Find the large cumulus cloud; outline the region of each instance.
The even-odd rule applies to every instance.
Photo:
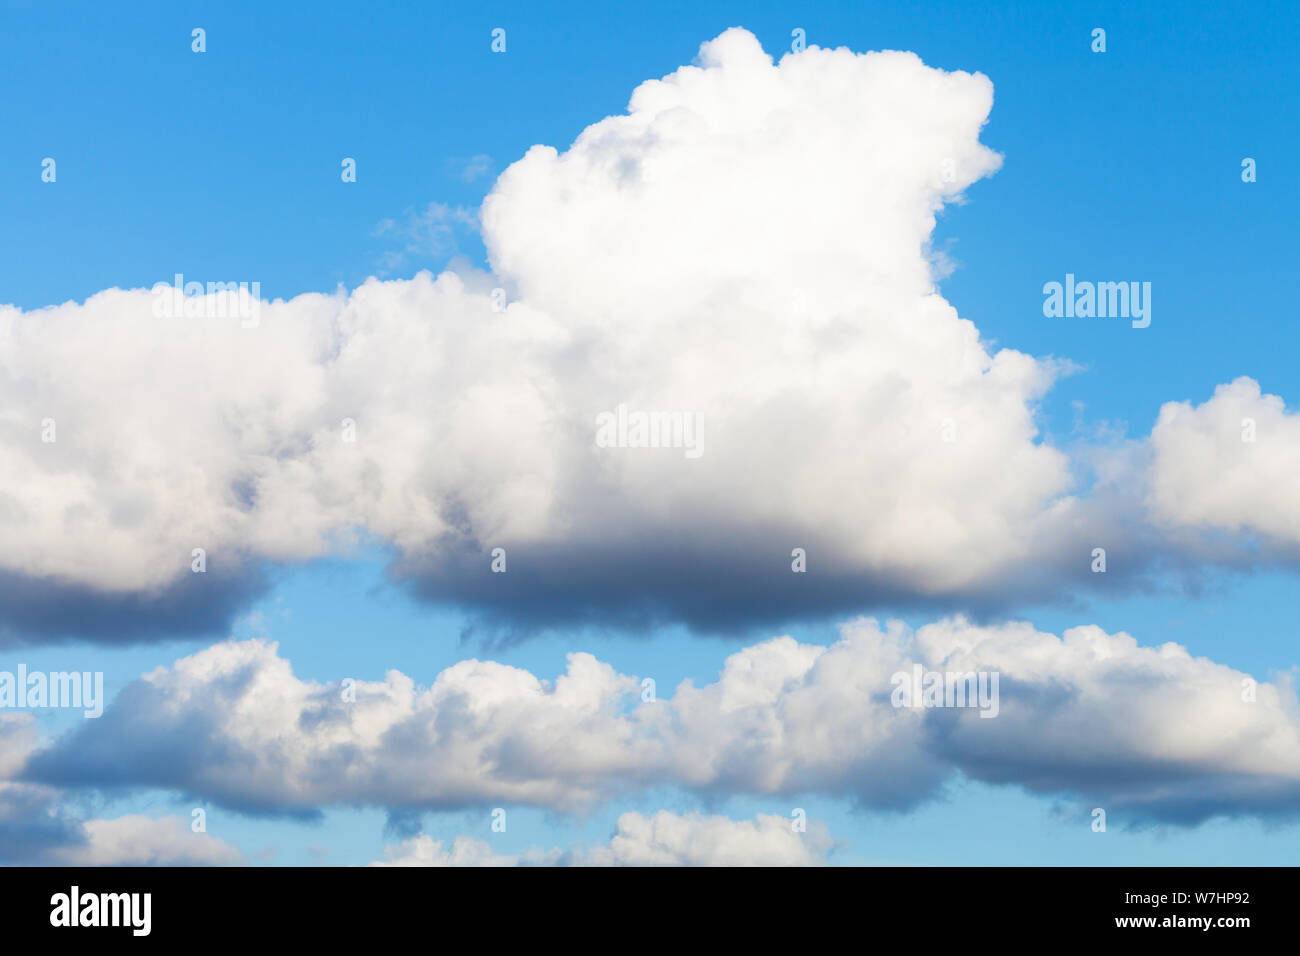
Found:
[[[365,537],[393,548],[395,573],[426,597],[466,603],[499,623],[559,624],[587,618],[674,619],[709,628],[906,602],[981,610],[1028,596],[1042,599],[1085,581],[1091,547],[1127,541],[1135,554],[1105,580],[1112,588],[1161,546],[1121,505],[1075,500],[1066,455],[1038,440],[1034,406],[1059,370],[1055,362],[989,346],[938,292],[929,241],[938,211],[1000,163],[979,138],[994,98],[986,76],[930,69],[911,53],[810,49],[772,62],[749,33],[732,29],[702,47],[698,63],[636,88],[626,113],[594,123],[564,152],[538,145],[504,172],[482,206],[482,231],[493,273],[453,272],[262,304],[255,328],[237,319],[156,317],[149,290],[108,290],[83,302],[0,316],[0,641],[73,633],[123,640],[214,629],[262,586],[262,567],[334,553]],[[597,446],[596,417],[620,407],[698,415],[702,452]],[[509,572],[490,574],[488,554],[506,548]],[[792,549],[806,549],[808,574],[790,573]],[[204,576],[191,572],[193,549],[208,552]],[[1159,481],[1156,508],[1168,512],[1168,481]]]
[[[156,318],[148,290],[116,291],[34,312],[0,310],[0,431],[7,447],[0,473],[0,571],[39,588],[83,589],[110,604],[162,602],[191,583],[191,549],[206,548],[213,577],[236,600],[257,562],[309,559],[366,532],[394,545],[401,570],[427,593],[533,615],[674,605],[679,614],[741,613],[736,579],[762,578],[760,616],[782,602],[816,604],[862,592],[945,593],[980,586],[1006,561],[1025,556],[1043,511],[1067,486],[1063,456],[1034,442],[1032,403],[1052,378],[1051,367],[1014,351],[991,352],[936,292],[926,243],[941,205],[999,163],[977,137],[993,100],[986,77],[928,69],[913,54],[810,50],[774,65],[750,34],[733,29],[702,48],[700,63],[637,88],[627,113],[590,126],[565,154],[538,146],[503,175],[483,207],[483,234],[496,275],[430,275],[264,305],[256,329],[234,319]],[[596,448],[595,417],[623,402],[635,410],[685,410],[702,417],[705,455],[686,461],[680,451]],[[791,548],[811,551],[824,578],[814,585],[789,580]],[[510,576],[487,578],[485,553],[499,545],[515,556]],[[56,421],[57,442],[41,441],[44,420]],[[356,442],[343,441],[343,419],[356,422]],[[511,299],[494,312],[498,284]]]

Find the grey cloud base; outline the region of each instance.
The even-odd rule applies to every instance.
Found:
[[[216,572],[188,575],[153,591],[107,592],[76,584],[65,583],[0,570],[0,647],[51,643],[82,638],[109,645],[125,645],[183,637],[212,637],[228,633],[236,614],[266,592],[268,581],[260,569],[238,566],[233,574]]]
[[[72,811],[67,795],[51,787],[27,783],[14,779],[36,746],[35,720],[29,714],[0,714],[0,864],[63,866],[232,865],[244,859],[234,847],[204,832],[193,832],[189,819],[176,816],[156,817],[134,814],[108,819],[87,818]]]

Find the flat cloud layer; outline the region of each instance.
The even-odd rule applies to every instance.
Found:
[[[790,819],[774,815],[759,815],[752,820],[732,820],[726,817],[660,811],[650,816],[634,812],[619,815],[614,835],[607,844],[579,850],[533,850],[517,855],[495,853],[488,842],[459,835],[449,846],[427,834],[419,834],[385,849],[386,860],[375,866],[437,867],[462,866],[821,866],[835,845],[823,823],[810,821],[805,832],[795,832]]]
[[[1290,681],[1261,682],[1177,646],[1142,647],[1131,637],[1084,625],[1057,637],[1018,623],[983,628],[954,617],[911,631],[899,623],[849,622],[829,648],[777,637],[730,655],[714,683],[682,682],[669,697],[643,701],[642,683],[585,653],[569,654],[567,671],[552,681],[491,661],[465,660],[441,672],[427,689],[399,672],[351,688],[300,681],[270,643],[227,641],[149,673],[123,690],[102,715],[25,760],[19,779],[27,783],[69,788],[177,790],[245,811],[309,814],[328,806],[371,805],[402,811],[516,803],[576,813],[626,793],[670,784],[701,795],[842,795],[871,808],[907,808],[937,795],[957,774],[1071,798],[1086,808],[1104,806],[1116,822],[1193,822],[1217,815],[1292,816],[1300,805],[1300,713]],[[924,672],[997,673],[999,687],[990,707],[896,707],[895,678],[918,667]]]
[[[0,639],[18,641],[74,633],[121,641],[216,628],[258,589],[264,563],[308,560],[371,537],[395,550],[395,572],[426,597],[460,602],[504,623],[561,624],[591,618],[682,620],[705,629],[906,602],[979,609],[1096,581],[1087,571],[1090,549],[1140,539],[1126,509],[1072,499],[1067,456],[1038,441],[1033,409],[1059,367],[1011,349],[993,351],[938,293],[929,242],[938,211],[1001,162],[978,138],[993,101],[986,76],[928,68],[912,53],[809,49],[773,63],[750,33],[733,28],[701,48],[699,63],[637,87],[625,114],[594,123],[564,153],[539,145],[503,173],[482,206],[482,232],[494,275],[452,272],[261,304],[257,320],[156,315],[152,292],[117,290],[32,312],[0,307]],[[1204,496],[1273,487],[1278,464],[1300,455],[1294,426],[1255,461],[1216,459],[1231,476],[1190,496],[1176,474],[1210,467],[1181,419],[1160,426],[1158,472],[1152,504],[1162,519],[1297,535],[1293,503],[1283,526],[1262,503],[1234,506]],[[596,422],[623,407],[630,413],[675,412],[698,424],[689,448],[603,447]],[[1133,553],[1106,580],[1110,586],[1144,558]],[[506,550],[508,573],[491,574],[489,554]],[[790,573],[793,549],[805,549],[808,574]],[[205,576],[192,572],[196,548],[206,550]],[[231,304],[219,293],[190,305]]]

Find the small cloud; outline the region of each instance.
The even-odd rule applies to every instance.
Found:
[[[472,182],[486,175],[492,169],[493,161],[491,157],[485,154],[478,154],[464,161],[458,177],[466,183]],[[463,161],[457,160],[458,165]]]
[[[458,249],[456,234],[459,229],[478,229],[477,212],[470,208],[431,201],[424,209],[408,208],[400,219],[386,218],[377,223],[370,235],[374,238],[388,238],[401,244],[401,248],[388,250],[381,254],[380,261],[384,272],[400,268],[411,258],[441,258]]]

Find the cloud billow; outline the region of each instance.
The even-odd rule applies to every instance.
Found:
[[[1110,483],[1118,497],[1078,498],[1067,454],[1039,440],[1035,405],[1065,366],[1009,349],[993,350],[940,294],[929,244],[938,212],[1001,161],[979,138],[994,98],[987,76],[928,68],[913,53],[810,49],[773,62],[749,33],[735,28],[702,46],[698,63],[637,87],[626,112],[589,126],[565,152],[538,145],[503,172],[481,208],[482,231],[493,274],[461,270],[260,304],[257,321],[156,315],[150,291],[109,289],[86,300],[27,312],[0,306],[0,608],[0,641],[42,641],[70,634],[117,642],[220,630],[262,588],[261,569],[345,552],[362,539],[393,548],[393,572],[419,596],[469,607],[485,626],[521,634],[588,621],[643,626],[678,621],[707,632],[889,606],[989,612],[1098,585],[1087,556],[1099,544],[1123,555],[1103,583],[1121,591],[1164,562],[1219,561],[1229,549],[1190,546],[1173,532],[1223,524],[1206,506],[1186,515],[1169,506],[1170,481],[1155,476],[1149,502],[1127,489],[1148,487],[1146,472]],[[701,425],[698,457],[671,447],[601,447],[596,422],[622,405],[639,412],[687,414]],[[1227,524],[1296,537],[1261,510]],[[790,571],[795,547],[807,554],[807,574]],[[509,570],[493,574],[490,554],[500,548]],[[211,563],[201,576],[191,566],[195,548]]]
[[[351,700],[339,685],[300,681],[272,643],[225,641],[129,684],[101,717],[25,757],[15,779],[31,785],[116,792],[153,788],[181,792],[245,812],[311,815],[331,806],[373,806],[401,812],[519,804],[576,814],[624,796],[670,785],[702,797],[829,795],[875,809],[907,809],[937,797],[959,776],[1061,796],[1082,812],[1101,805],[1117,823],[1191,823],[1217,816],[1295,817],[1300,807],[1300,709],[1287,676],[1264,683],[1172,644],[1143,648],[1132,636],[1083,625],[1054,636],[1017,622],[985,627],[952,617],[915,630],[865,619],[848,622],[830,647],[776,637],[732,654],[711,684],[682,683],[670,694],[647,701],[641,682],[586,653],[570,653],[566,673],[547,681],[519,668],[471,658],[444,670],[425,688],[396,670],[380,681],[357,682]],[[997,674],[999,691],[993,706],[909,706],[895,695],[899,677],[918,668],[926,672]]]

